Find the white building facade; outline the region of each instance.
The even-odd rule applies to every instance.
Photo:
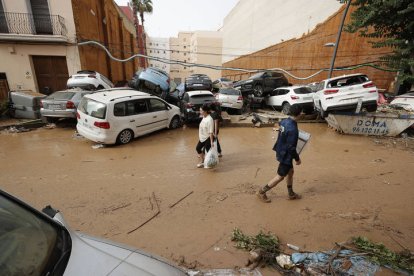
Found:
[[[161,59],[165,60],[169,60],[171,56],[170,42],[170,38],[151,37],[147,37],[147,54],[152,57]],[[149,59],[148,62],[149,66],[157,68],[163,70],[169,74],[170,74],[170,64],[152,59]]]
[[[333,14],[338,11],[342,4],[338,1],[316,0],[297,0],[293,1],[277,0],[240,0],[230,13],[225,17],[222,28],[223,36],[223,63],[234,59],[240,56],[252,53],[287,40],[295,38],[300,38],[303,34],[307,34],[315,28],[317,24],[322,23]],[[336,33],[332,33],[332,39],[335,39]]]

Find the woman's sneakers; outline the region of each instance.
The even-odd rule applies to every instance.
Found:
[[[197,168],[203,168],[204,167],[204,163],[198,163],[197,166]]]
[[[272,201],[267,197],[266,193],[262,193],[259,189],[256,194],[259,199],[263,202],[265,203],[269,203]]]
[[[293,192],[294,193],[289,194],[289,200],[294,200],[303,198],[300,196],[302,195],[297,194]]]

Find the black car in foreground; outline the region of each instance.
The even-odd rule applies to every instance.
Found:
[[[210,78],[207,75],[203,74],[193,74],[191,75],[185,79],[185,91],[204,90],[212,91],[212,82]]]
[[[265,71],[256,74],[245,80],[240,81],[234,84],[234,87],[242,92],[242,94],[253,94],[257,97],[262,97],[279,87],[290,85],[287,79],[283,74],[278,72]]]

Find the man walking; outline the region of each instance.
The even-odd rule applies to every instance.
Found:
[[[276,153],[276,158],[279,162],[279,166],[277,171],[277,175],[272,179],[262,188],[257,193],[258,198],[264,202],[268,203],[272,201],[267,197],[266,192],[275,187],[275,186],[286,178],[289,197],[289,199],[299,199],[302,197],[293,191],[293,176],[294,172],[293,163],[293,158],[296,162],[296,165],[300,165],[301,161],[296,150],[299,132],[297,125],[297,120],[302,111],[300,106],[296,105],[291,105],[289,113],[290,117],[279,122],[280,128],[278,137],[273,149]]]

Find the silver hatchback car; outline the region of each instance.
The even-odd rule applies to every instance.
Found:
[[[79,88],[71,89],[60,91],[55,92],[45,98],[41,100],[41,107],[40,111],[41,115],[47,122],[52,123],[56,121],[61,118],[76,118],[76,114],[77,108],[83,96],[93,93],[94,91],[83,90]]]
[[[0,275],[59,275],[70,276],[109,275],[113,276],[124,275],[138,275],[177,276],[188,275],[186,271],[161,258],[145,252],[106,240],[86,235],[70,229],[59,212],[48,206],[40,212],[16,198],[1,190],[0,192]]]

